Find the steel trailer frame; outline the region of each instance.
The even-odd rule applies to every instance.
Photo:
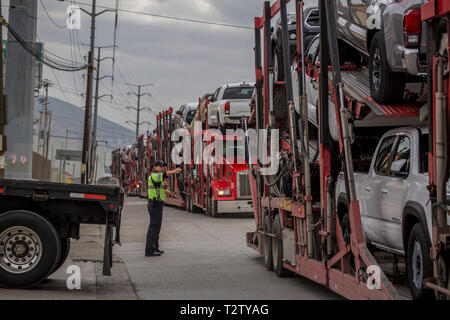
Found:
[[[308,128],[297,128],[298,116],[295,111],[293,100],[292,79],[287,75],[284,83],[274,82],[272,49],[270,40],[271,19],[280,12],[283,31],[287,31],[286,5],[290,0],[278,0],[271,6],[267,0],[264,5],[263,16],[255,18],[255,70],[257,93],[256,113],[255,117],[256,129],[274,128],[274,88],[281,87],[286,91],[287,101],[286,109],[289,144],[284,143],[282,150],[287,151],[293,164],[292,176],[294,192],[292,198],[278,198],[272,197],[268,186],[264,184],[260,172],[261,164],[249,167],[253,199],[255,211],[256,231],[247,233],[247,245],[262,253],[267,239],[288,241],[292,245],[293,255],[282,259],[282,267],[319,283],[344,297],[351,299],[400,299],[400,295],[379,267],[379,288],[368,285],[372,278],[373,266],[378,266],[377,262],[368,249],[363,235],[359,203],[356,197],[348,125],[349,111],[346,106],[340,67],[336,27],[335,1],[319,0],[320,24],[320,60],[322,66],[331,64],[332,81],[330,86],[328,68],[320,68],[319,135],[320,150],[319,171],[320,195],[315,198],[311,193],[313,163],[309,163],[308,146],[302,151],[302,167],[298,158],[297,134],[305,139],[304,145],[309,146],[308,135]],[[442,286],[450,281],[443,279],[442,274],[448,269],[449,227],[442,223],[433,225],[433,245],[432,254],[435,267],[435,277],[426,281],[427,286],[444,294],[450,294]],[[351,236],[349,245],[344,244],[338,216],[333,204],[333,180],[332,159],[341,159],[344,170],[345,182],[348,197]],[[305,108],[306,102],[303,87],[305,66],[302,58],[304,52],[301,26],[303,7],[303,1],[296,0],[298,50],[297,57],[300,86],[301,109]],[[430,156],[430,164],[438,160],[436,153],[437,144],[441,144],[441,159],[443,145],[447,146],[449,140],[448,133],[442,134],[447,140],[440,139],[436,143],[436,96],[444,96],[435,90],[431,91],[434,97],[433,122],[430,132],[434,133],[433,144],[434,148]],[[329,88],[334,101],[339,137],[339,147],[334,146],[329,131]],[[424,5],[445,10],[446,16],[450,10],[449,5],[443,1],[433,1]],[[283,50],[285,74],[289,75],[291,60],[289,50]],[[445,195],[445,183],[448,179],[448,172],[442,172],[445,165],[442,160],[440,166],[442,178],[440,192]],[[278,214],[280,219],[282,229],[275,232],[273,226]],[[430,174],[430,186],[437,185],[436,174]],[[283,47],[288,48],[287,32],[283,32]],[[307,122],[306,109],[302,109],[300,117]],[[448,147],[445,162],[448,166]],[[450,112],[442,118],[448,120]],[[446,127],[444,119],[440,127]],[[314,200],[321,205],[313,206]]]
[[[171,107],[167,110],[159,113],[157,116],[156,141],[158,146],[155,151],[156,158],[165,162],[168,166],[168,170],[172,170],[175,169],[175,165],[171,160],[171,153],[173,145],[171,137],[174,128],[173,123],[174,115],[173,108]],[[166,195],[166,204],[184,208],[186,207],[184,196],[180,193],[180,180],[177,174],[168,178],[167,189],[170,189],[171,193]]]
[[[428,156],[429,162],[429,182],[430,198],[432,206],[432,239],[431,258],[433,262],[434,277],[424,280],[425,286],[434,290],[437,298],[442,299],[450,297],[450,227],[447,223],[448,208],[450,201],[447,197],[446,184],[450,177],[450,150],[449,146],[450,138],[449,126],[450,122],[450,85],[449,74],[444,74],[444,65],[449,65],[448,56],[446,57],[439,52],[439,19],[447,18],[446,29],[448,45],[450,41],[450,2],[443,0],[431,0],[422,5],[421,18],[426,24],[428,32],[427,36],[428,44],[427,58],[428,62],[428,91],[433,93],[428,95],[428,112],[433,115],[429,119],[429,152]],[[450,48],[446,47],[448,54]]]

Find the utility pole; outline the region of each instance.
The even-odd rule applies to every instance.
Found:
[[[3,67],[3,42],[2,44],[2,51],[0,54],[0,77],[1,81],[0,92],[0,158],[3,158],[4,154],[6,151],[6,137],[4,134],[4,126],[5,122],[4,115],[5,117],[4,102],[4,97],[3,90],[4,86]],[[5,176],[5,170],[4,166],[6,165],[6,161],[0,161],[0,179],[3,179]],[[0,24],[0,41],[4,42],[3,41],[3,24]],[[0,0],[0,17],[3,18],[2,13],[2,1]]]
[[[107,78],[113,78],[113,76],[104,76],[100,77],[100,68],[101,62],[107,59],[114,59],[110,57],[101,58],[101,48],[112,48],[115,46],[97,46],[98,51],[97,60],[97,67],[95,81],[96,79],[96,87],[94,108],[94,112],[92,140],[89,161],[89,179],[93,180],[94,167],[97,145],[97,138],[98,116],[98,104],[100,99],[107,96],[111,97],[111,101],[113,98],[113,96],[109,94],[104,94],[106,95],[99,96],[99,83],[102,79]]]
[[[48,152],[48,139],[46,138],[49,133],[49,124],[48,119],[49,121],[48,100],[48,89],[50,85],[50,81],[44,80],[43,87],[44,85],[45,93],[45,97],[39,100],[44,106],[44,126],[42,130],[43,131],[39,133],[39,140],[40,140],[42,136],[43,143],[43,153],[47,158]]]
[[[68,141],[69,131],[67,128],[66,133],[65,143],[64,150],[68,150]],[[66,160],[63,160],[63,174],[65,174],[66,170]]]
[[[49,119],[48,128],[46,136],[46,149],[45,156],[48,160],[49,145],[50,137],[51,128],[52,116],[52,111],[50,111],[49,114]],[[52,155],[53,157],[53,153],[52,151]],[[52,147],[53,149],[53,146]]]
[[[137,103],[137,107],[128,106],[127,109],[131,109],[135,110],[137,114],[137,118],[136,122],[129,121],[126,123],[132,123],[136,124],[136,140],[138,139],[139,135],[139,129],[141,124],[146,123],[144,120],[144,122],[140,122],[140,112],[146,110],[152,110],[149,108],[141,108],[140,101],[142,96],[149,95],[147,96],[151,97],[153,96],[149,93],[141,93],[141,88],[147,87],[149,86],[153,86],[153,84],[146,84],[140,85],[128,83],[126,84],[130,86],[137,87],[138,89],[138,93],[133,92],[129,92],[128,95],[134,94],[133,95],[137,96],[138,100]]]
[[[85,113],[84,133],[83,138],[82,156],[81,173],[81,184],[87,184],[89,179],[88,171],[87,167],[90,144],[91,128],[91,112],[93,84],[93,70],[95,43],[95,39],[96,17],[106,12],[116,10],[107,9],[100,12],[96,14],[96,0],[92,0],[92,10],[93,11],[89,12],[82,8],[80,9],[91,17],[91,26],[90,45],[90,49],[88,59],[88,66],[89,64],[88,73],[86,94]]]
[[[40,115],[39,122],[38,139],[38,150],[37,148],[38,154],[41,154],[41,147],[43,147],[41,140],[42,140],[43,120],[43,111],[41,110],[39,110]]]

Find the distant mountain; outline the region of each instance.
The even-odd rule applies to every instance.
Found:
[[[83,137],[84,110],[74,105],[53,97],[48,98],[49,103],[48,107],[52,112],[52,122],[51,135],[54,136],[65,137],[67,128],[69,131],[69,138],[82,139]],[[132,144],[135,142],[135,132],[114,122],[110,121],[99,116],[98,119],[98,127],[97,140],[102,141],[107,141],[108,148],[117,148]],[[40,115],[39,111],[42,110],[42,106],[39,102],[40,97],[35,99],[35,119],[39,119]]]

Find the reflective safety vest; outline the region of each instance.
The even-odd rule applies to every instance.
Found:
[[[164,186],[163,173],[151,173],[148,180],[148,199],[151,200],[156,200],[160,201],[165,202],[165,191]]]

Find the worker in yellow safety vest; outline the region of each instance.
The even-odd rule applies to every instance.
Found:
[[[160,256],[164,251],[159,250],[159,238],[162,222],[163,211],[165,200],[165,195],[166,191],[164,188],[167,177],[180,173],[183,169],[179,168],[167,172],[167,166],[162,160],[158,160],[154,163],[152,172],[148,179],[148,210],[150,217],[150,222],[147,234],[145,253],[145,257],[154,256]]]

